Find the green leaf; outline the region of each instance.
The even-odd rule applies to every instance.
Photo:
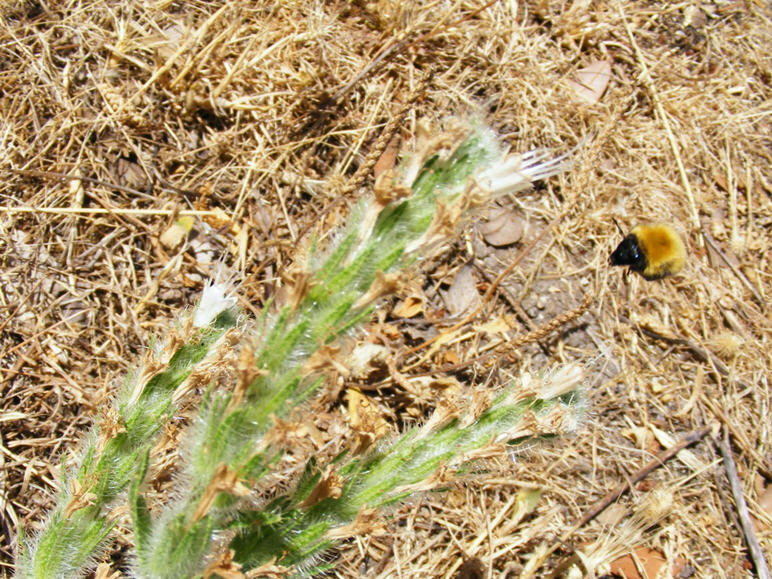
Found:
[[[140,492],[140,487],[144,480],[149,466],[149,449],[142,454],[135,476],[130,485],[129,490],[129,504],[131,511],[132,520],[136,546],[137,550],[141,551],[145,550],[151,530],[151,518],[144,497]]]

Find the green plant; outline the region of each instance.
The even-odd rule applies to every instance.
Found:
[[[268,305],[261,320],[236,326],[232,300],[219,283],[208,287],[194,317],[162,351],[161,357],[126,385],[115,410],[103,416],[90,437],[78,467],[64,478],[60,500],[48,526],[24,557],[22,575],[33,577],[71,576],[90,563],[110,532],[109,507],[126,488],[134,527],[136,576],[182,578],[244,569],[257,574],[268,564],[306,575],[325,569],[318,556],[339,538],[365,528],[375,512],[427,486],[439,470],[454,471],[493,444],[538,434],[558,432],[571,420],[572,395],[566,393],[580,381],[579,373],[562,372],[545,388],[513,383],[494,400],[476,406],[478,412],[441,407],[424,426],[361,450],[365,453],[342,452],[330,464],[318,465],[312,459],[294,489],[261,506],[249,494],[271,471],[283,452],[270,435],[276,419],[288,416],[322,385],[329,345],[370,315],[374,303],[398,285],[398,272],[456,234],[460,220],[474,207],[486,204],[497,195],[514,192],[565,168],[564,160],[538,151],[521,156],[505,156],[494,134],[483,127],[458,124],[433,139],[424,139],[398,178],[378,180],[373,197],[363,200],[355,209],[350,224],[324,252],[313,248],[308,260],[294,271],[286,301]],[[155,437],[191,384],[208,384],[179,469],[175,500],[151,510],[143,489]],[[208,370],[218,367],[230,367],[230,387],[215,387]],[[232,360],[234,347],[241,351],[237,361]]]

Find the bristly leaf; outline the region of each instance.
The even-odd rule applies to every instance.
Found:
[[[266,316],[256,362],[259,373],[235,408],[225,403],[222,412],[205,411],[196,429],[197,451],[206,454],[206,459],[192,457],[190,466],[205,462],[207,468],[190,470],[198,473],[180,494],[185,497],[158,519],[156,536],[168,536],[163,527],[185,521],[188,528],[193,524],[192,516],[221,463],[241,474],[261,447],[256,441],[269,430],[273,416],[284,417],[310,391],[302,372],[305,362],[321,347],[330,343],[369,313],[371,305],[359,301],[372,285],[377,276],[406,266],[422,248],[452,234],[454,212],[447,212],[430,233],[439,207],[447,206],[478,185],[468,178],[498,162],[503,156],[491,132],[480,128],[465,132],[456,130],[449,138],[438,139],[424,150],[425,164],[412,185],[412,194],[383,207],[372,201],[379,214],[369,213],[365,202],[359,208],[366,226],[350,228],[333,243],[326,258],[312,264],[311,283],[277,314],[272,323]],[[238,561],[249,567],[280,558],[281,564],[310,568],[315,557],[331,543],[327,532],[350,522],[364,506],[375,507],[391,504],[405,495],[405,485],[416,484],[431,476],[442,462],[460,462],[460,454],[483,447],[496,437],[491,430],[507,421],[519,422],[524,410],[539,411],[540,401],[532,400],[480,416],[473,429],[461,428],[459,421],[448,421],[430,435],[408,433],[389,448],[363,458],[346,457],[339,466],[340,472],[341,496],[321,494],[305,506],[322,480],[311,464],[294,494],[270,504],[274,518],[259,512],[248,514],[232,509],[235,499],[223,489],[222,500],[214,501],[206,516],[215,528],[240,528],[242,532],[232,545]],[[171,541],[155,541],[155,561],[167,560],[179,542],[179,536]],[[202,551],[189,554],[190,559],[205,560],[210,546],[201,543]],[[518,175],[519,182],[528,182],[527,176]],[[461,199],[461,207],[471,203]]]
[[[129,488],[129,505],[131,509],[132,522],[135,536],[135,543],[137,551],[141,552],[145,550],[147,545],[151,528],[151,518],[144,498],[139,491],[142,483],[146,475],[149,465],[149,451],[145,451],[142,456],[140,464],[138,466],[136,475]]]
[[[108,506],[131,484],[136,494],[131,503],[140,533],[147,539],[148,519],[142,512],[144,504],[137,491],[147,471],[147,454],[175,408],[172,399],[174,391],[216,348],[217,343],[236,320],[235,313],[229,310],[219,312],[210,326],[203,328],[190,328],[187,342],[179,343],[169,355],[168,362],[152,375],[146,376],[139,372],[124,384],[116,409],[104,411],[101,421],[92,429],[77,468],[72,473],[62,464],[63,484],[58,507],[20,565],[16,576],[35,578],[78,576],[83,568],[90,565],[96,553],[103,544],[114,524],[106,519]],[[154,366],[159,364],[157,359],[148,363]]]
[[[505,441],[517,434],[525,436],[546,433],[566,422],[555,419],[562,414],[569,414],[574,411],[563,403],[566,393],[564,389],[555,389],[556,397],[548,400],[532,397],[520,400],[515,394],[519,385],[512,385],[501,393],[486,411],[473,421],[455,419],[439,423],[430,431],[418,428],[406,432],[389,445],[383,445],[362,457],[340,457],[345,463],[337,466],[337,475],[342,482],[338,496],[328,496],[308,506],[304,506],[305,500],[322,478],[322,472],[311,458],[293,494],[276,500],[269,507],[274,517],[269,521],[264,518],[265,511],[239,515],[239,535],[230,545],[235,551],[235,560],[246,570],[265,564],[281,553],[278,563],[284,566],[312,563],[329,545],[329,532],[353,521],[361,510],[367,508],[382,508],[404,499],[411,494],[410,486],[427,481],[442,467],[450,467],[463,472],[466,466],[464,457],[495,442]],[[574,387],[580,376],[575,374],[569,386]],[[542,426],[538,421],[541,416],[550,417]]]

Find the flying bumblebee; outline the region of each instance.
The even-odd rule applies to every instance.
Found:
[[[638,225],[632,229],[610,256],[609,263],[613,266],[629,266],[629,270],[637,272],[645,279],[650,281],[660,279],[680,272],[684,267],[686,260],[686,249],[683,241],[679,234],[669,225],[660,223]],[[617,223],[619,230],[624,234]]]

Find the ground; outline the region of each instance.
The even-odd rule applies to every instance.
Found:
[[[471,360],[493,339],[481,324],[500,317],[508,322],[504,334],[513,340],[592,299],[588,308],[547,335],[452,372],[461,382],[492,389],[514,377],[574,361],[586,369],[583,410],[575,432],[489,462],[442,494],[424,494],[389,512],[387,536],[353,538],[333,554],[338,577],[518,576],[531,561],[541,576],[561,567],[579,549],[586,553],[584,572],[621,573],[622,556],[632,552],[651,574],[650,553],[667,563],[666,576],[749,577],[754,570],[719,443],[726,438],[757,540],[772,553],[772,436],[769,412],[772,195],[770,102],[772,95],[772,12],[763,2],[403,2],[173,2],[7,0],[1,4],[0,307],[2,394],[0,398],[0,562],[11,575],[19,528],[35,533],[51,506],[61,463],[75,455],[84,433],[153,340],[195,303],[205,282],[223,265],[244,312],[254,316],[283,283],[300,247],[334,229],[373,185],[371,158],[393,166],[393,150],[410,151],[419,123],[470,119],[490,125],[513,152],[545,147],[561,154],[575,147],[569,171],[484,210],[466,223],[455,242],[415,265],[408,291],[387,300],[357,339],[388,328],[383,342],[406,375]],[[687,242],[689,261],[681,274],[653,283],[608,266],[608,256],[621,239],[613,220],[626,230],[646,220],[672,223]],[[517,256],[523,257],[460,339],[415,367],[407,349],[452,325],[452,298],[476,300]],[[367,388],[384,377],[373,375],[359,384],[400,427],[432,413],[432,398],[407,396],[395,385]],[[634,473],[685,436],[699,431],[696,444],[638,480]],[[574,528],[595,503],[632,479],[631,488],[599,515]],[[524,229],[505,243],[491,239],[485,223],[495,209],[508,230]],[[131,534],[124,528],[105,561],[122,571]],[[176,234],[172,226],[181,210],[203,210]],[[530,491],[540,491],[532,512],[517,512]],[[421,303],[406,316],[405,303]],[[328,395],[329,409],[343,399]]]

